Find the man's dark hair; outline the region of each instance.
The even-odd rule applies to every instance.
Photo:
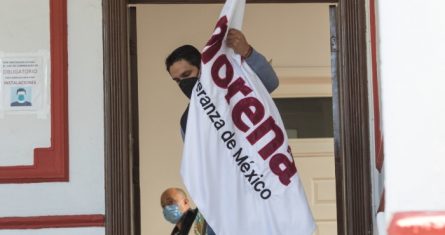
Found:
[[[199,70],[200,68],[201,58],[201,54],[194,46],[188,45],[184,45],[180,47],[179,47],[172,52],[165,60],[166,69],[169,73],[169,70],[170,66],[176,62],[181,60],[185,60],[191,64],[191,65],[196,66]]]
[[[26,95],[26,90],[23,88],[18,88],[16,92],[16,94],[17,94],[22,91],[25,92]]]

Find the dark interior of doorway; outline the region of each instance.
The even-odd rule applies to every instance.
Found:
[[[338,234],[372,234],[372,215],[370,171],[367,79],[366,54],[366,35],[365,0],[333,0],[329,1],[317,0],[289,0],[285,1],[261,0],[248,0],[249,3],[337,3],[337,23],[339,60],[336,68],[338,72],[338,79],[333,85],[334,135],[337,205],[337,220]],[[127,5],[131,3],[148,4],[165,4],[220,3],[224,0],[211,1],[201,0],[132,0],[128,1],[116,0],[110,0],[103,3],[104,31],[104,66],[105,118],[105,153],[106,205],[106,234],[140,234],[139,194],[138,169],[138,160],[132,156],[138,155],[138,132],[137,108],[134,86],[138,87],[131,78],[135,68],[130,68],[128,61],[131,54],[127,50],[134,50],[136,44],[128,44],[128,33],[131,26]]]

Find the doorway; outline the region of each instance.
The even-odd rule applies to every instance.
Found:
[[[334,161],[331,70],[330,63],[329,4],[251,4],[246,7],[243,31],[249,43],[269,59],[280,80],[280,86],[272,94],[284,120],[299,173],[318,227],[317,235],[336,234],[335,172]],[[185,43],[193,45],[197,48],[202,48],[213,29],[213,24],[222,8],[222,4],[192,4],[184,5],[162,4],[137,4],[136,7],[138,79],[138,94],[139,125],[140,161],[141,215],[141,234],[168,234],[173,227],[161,217],[159,202],[159,196],[168,187],[184,187],[179,173],[183,144],[179,130],[179,120],[187,105],[188,100],[179,90],[176,83],[172,81],[165,69],[164,60],[171,50]],[[156,19],[170,19],[160,21]]]
[[[372,221],[370,211],[369,155],[367,113],[367,92],[364,85],[367,81],[366,72],[365,34],[363,27],[364,21],[364,2],[339,1],[339,44],[340,58],[338,68],[339,78],[338,84],[334,84],[334,93],[339,95],[333,99],[334,107],[334,131],[335,165],[337,207],[337,220],[338,234],[365,234],[372,233]],[[106,131],[106,152],[107,166],[106,170],[107,202],[107,234],[130,234],[132,230],[137,232],[136,218],[132,217],[135,207],[134,197],[131,193],[131,163],[130,151],[133,147],[132,143],[125,137],[133,135],[135,130],[131,128],[131,116],[128,112],[131,99],[129,93],[130,80],[127,74],[128,66],[118,62],[125,62],[129,56],[125,54],[126,38],[120,34],[127,31],[127,16],[126,5],[119,1],[110,1],[104,4],[104,27],[105,79],[110,82],[105,83]],[[206,1],[171,1],[171,3],[201,3]],[[134,1],[149,3],[165,3],[170,1]],[[302,2],[300,1],[285,1],[289,2]],[[117,21],[119,24],[110,24]]]

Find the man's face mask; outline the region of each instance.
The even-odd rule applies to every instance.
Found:
[[[179,209],[179,206],[176,204],[172,204],[164,207],[163,211],[164,217],[165,219],[173,224],[175,224],[179,221],[183,214]]]
[[[24,102],[25,100],[25,94],[21,93],[22,94],[18,94],[18,101],[20,102]]]
[[[198,77],[189,77],[191,78],[186,78],[179,81],[179,86],[183,93],[184,93],[190,100],[193,89],[193,88],[197,82],[198,81]]]

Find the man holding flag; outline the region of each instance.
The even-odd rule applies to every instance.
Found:
[[[192,90],[199,78],[201,63],[201,53],[194,47],[190,45],[184,45],[174,50],[165,60],[166,68],[173,80],[177,83],[184,94],[190,99]],[[240,55],[258,76],[268,91],[270,93],[278,87],[278,79],[271,65],[267,61],[265,57],[259,53],[249,44],[241,31],[234,29],[229,29],[226,40],[226,45],[234,50],[235,53]],[[181,118],[180,124],[181,128],[181,134],[184,139],[188,113],[188,107],[187,107]]]
[[[245,1],[227,0],[216,26],[213,34],[202,52],[200,77],[192,88],[190,104],[186,121],[187,127],[181,171],[184,182],[192,198],[209,224],[218,235],[250,234],[259,235],[282,235],[290,234],[307,235],[312,234],[315,226],[293,159],[281,118],[276,107],[266,89],[259,80],[257,75],[242,57],[225,44],[229,28],[240,28],[244,12]]]
[[[193,88],[197,82],[201,64],[201,54],[195,47],[188,45],[184,45],[174,50],[166,59],[166,68],[173,80],[177,82],[180,88],[189,99]],[[278,79],[273,69],[264,56],[259,53],[250,46],[242,32],[235,29],[229,29],[226,41],[227,46],[233,49],[235,53],[239,54],[253,69],[269,92],[271,92],[278,87]],[[179,226],[184,221],[190,221],[192,222],[201,221],[202,216],[198,213],[192,214],[184,191],[178,189],[170,188],[165,191],[161,197],[161,203],[163,210],[164,216],[171,214],[175,214],[171,218],[175,217],[177,221],[169,219],[170,222],[174,221],[175,227],[171,234],[188,234],[191,226]],[[181,134],[184,136],[186,129],[188,110],[188,106],[181,119]],[[213,229],[206,224],[204,219],[205,228],[203,233],[202,231],[198,234],[206,235],[210,235],[214,234]],[[197,218],[199,219],[186,219],[189,217]],[[166,200],[173,197],[176,200]],[[182,207],[177,205],[188,205]],[[193,212],[198,211],[196,208]],[[177,210],[172,210],[173,207]]]
[[[201,63],[201,54],[197,49],[190,45],[184,45],[174,50],[166,59],[166,68],[173,80],[177,82],[183,93],[190,99],[192,90],[199,78]],[[259,53],[249,44],[241,31],[234,29],[229,29],[226,40],[226,45],[234,50],[235,53],[240,55],[246,62],[256,73],[267,90],[271,92],[278,87],[278,79],[272,67],[263,55]],[[181,207],[177,205],[188,205],[188,200],[185,196],[185,192],[181,190],[169,188],[161,195],[161,203],[164,215],[169,214],[181,215],[175,223],[175,227],[171,234],[187,234],[192,226],[179,226],[178,223],[180,224],[189,217],[193,217],[194,213],[184,213],[187,211],[191,211],[189,207]],[[181,119],[181,133],[184,138],[188,113],[188,106]],[[202,231],[198,234],[209,235],[215,234],[212,229],[206,224],[206,231],[202,233]],[[201,219],[187,219],[192,222],[201,221]],[[177,198],[174,200],[168,200],[165,198]],[[171,208],[176,208],[176,211],[171,211]],[[196,218],[202,218],[202,216],[196,216]],[[196,208],[194,211],[198,211]]]

